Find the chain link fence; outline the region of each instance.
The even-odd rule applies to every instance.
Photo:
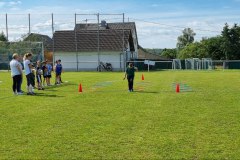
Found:
[[[33,56],[32,61],[35,62],[39,60],[42,61],[44,60],[44,54],[43,43],[41,42],[4,42],[0,42],[0,70],[9,70],[9,64],[12,59],[12,55],[17,52],[20,57],[20,61],[22,64],[24,54],[29,53],[33,53]]]

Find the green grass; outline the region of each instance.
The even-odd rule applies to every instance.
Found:
[[[240,153],[240,71],[214,71],[210,72],[180,71],[161,71],[163,72],[144,73],[145,81],[141,81],[141,73],[136,73],[135,84],[135,93],[127,93],[127,81],[122,81],[123,73],[92,73],[88,72],[72,73],[64,73],[63,79],[69,82],[62,85],[48,88],[44,91],[37,91],[38,96],[14,96],[11,91],[11,79],[9,73],[0,72],[0,119],[0,159],[239,159]],[[184,92],[177,94],[172,86],[173,83],[184,83],[192,88],[192,92]],[[78,83],[83,85],[83,93],[78,93]]]

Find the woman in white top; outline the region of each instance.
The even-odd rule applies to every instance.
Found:
[[[21,89],[22,73],[22,68],[20,63],[19,62],[19,58],[18,54],[14,53],[12,57],[13,58],[10,63],[11,73],[12,79],[13,77],[13,82],[12,89],[14,94],[17,95],[22,95]]]
[[[35,85],[35,77],[33,73],[32,74],[32,69],[34,69],[34,68],[31,63],[30,61],[32,57],[32,54],[30,53],[28,53],[24,55],[24,65],[25,73],[27,81],[27,88],[28,92],[27,95],[35,95],[35,92],[34,94],[33,89]]]

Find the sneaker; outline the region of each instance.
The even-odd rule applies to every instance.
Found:
[[[18,92],[17,95],[23,95],[23,93],[22,92]]]
[[[32,92],[28,92],[27,95],[33,95]]]
[[[36,95],[36,93],[32,92],[31,93],[32,95]]]

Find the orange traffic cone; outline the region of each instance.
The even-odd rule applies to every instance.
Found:
[[[180,91],[180,85],[178,83],[176,86],[176,93],[179,93]]]
[[[83,85],[79,84],[79,89],[78,89],[81,94],[82,91],[82,86]]]
[[[144,75],[142,73],[142,80],[144,80]]]

